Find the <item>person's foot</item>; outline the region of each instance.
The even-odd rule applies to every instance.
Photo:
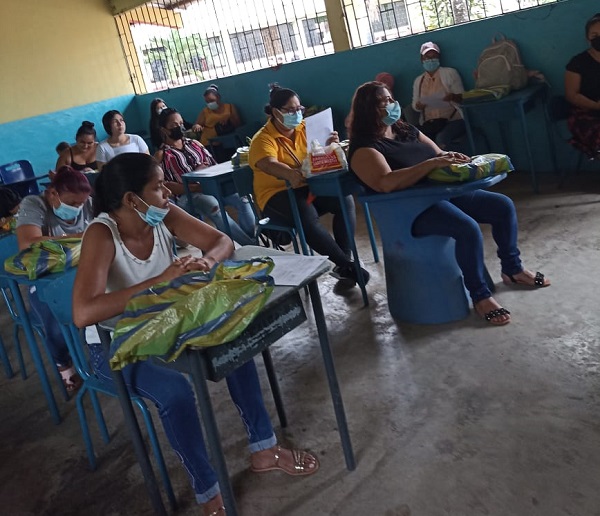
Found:
[[[83,384],[83,380],[76,371],[73,365],[67,366],[57,366],[57,367],[62,379],[64,386],[68,394],[73,394],[81,388]]]
[[[502,280],[507,285],[521,285],[536,288],[551,286],[550,280],[546,278],[542,273],[538,272],[534,273],[528,269],[524,269],[517,274],[509,275],[502,273]]]
[[[510,323],[510,312],[495,301],[494,297],[491,297],[481,300],[474,304],[474,307],[477,313],[488,322],[493,325],[504,325]]]
[[[308,452],[300,450],[282,448],[279,444],[269,449],[256,452],[251,455],[251,470],[258,473],[277,470],[285,472],[289,475],[296,476],[310,475],[316,472],[319,468],[319,461],[315,456]]]
[[[353,264],[348,264],[350,265],[337,266],[332,270],[331,275],[336,278],[341,282],[344,282],[344,285],[348,284],[348,287],[352,287],[358,283],[357,272]],[[365,285],[369,282],[370,278],[370,274],[365,269],[361,267],[361,269]]]
[[[225,508],[223,504],[223,500],[221,494],[217,494],[217,495],[207,502],[202,506],[203,516],[225,516],[226,514]]]

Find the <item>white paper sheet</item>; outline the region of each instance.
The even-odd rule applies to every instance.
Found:
[[[426,106],[426,108],[433,109],[443,109],[449,107],[449,103],[442,98],[445,97],[446,93],[442,91],[440,91],[429,96],[425,96],[420,98],[420,102]]]
[[[318,140],[322,147],[326,146],[326,142],[333,130],[333,121],[331,108],[328,108],[323,111],[306,118],[306,128],[307,142],[310,150],[311,141]]]
[[[306,278],[311,276],[322,264],[328,261],[328,258],[323,256],[310,256],[291,254],[287,255],[272,255],[271,257],[276,265],[271,273],[276,286],[299,286]]]

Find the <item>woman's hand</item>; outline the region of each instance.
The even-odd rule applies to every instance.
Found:
[[[175,259],[158,277],[156,282],[167,282],[179,277],[188,272],[186,268],[186,262],[181,259]]]
[[[204,127],[201,125],[196,123],[196,124],[193,125],[191,129],[195,132],[202,132]]]
[[[467,163],[471,161],[469,157],[463,154],[455,152],[442,152],[441,154],[429,160],[433,167],[432,169],[441,168],[452,165]]]
[[[184,268],[188,271],[210,271],[212,267],[216,264],[216,260],[214,258],[206,256],[200,257],[196,257],[188,256],[181,259]]]
[[[339,136],[337,131],[334,131],[330,133],[330,135],[326,141],[326,145],[328,145],[332,143],[333,142],[339,143],[340,141]]]
[[[418,100],[415,104],[415,108],[419,111],[423,111],[426,107],[426,105],[419,101]]]
[[[438,155],[438,157],[443,157],[454,160],[453,162],[456,163],[467,163],[471,161],[470,157],[464,154],[457,152],[449,151],[445,151]]]
[[[293,188],[297,188],[303,186],[307,182],[302,174],[300,169],[290,169],[290,173],[288,175],[287,180]]]
[[[462,94],[449,93],[442,99],[445,101],[450,102],[461,103],[462,101]]]

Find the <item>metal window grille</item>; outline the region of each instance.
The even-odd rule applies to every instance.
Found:
[[[402,0],[398,1],[382,0],[343,0],[343,6],[352,47],[355,48],[412,34],[419,33],[499,15],[565,0]]]
[[[130,75],[136,93],[156,91],[278,65],[283,63],[328,54],[334,51],[324,0],[162,0],[154,0],[115,17]],[[363,46],[408,35],[565,0],[341,0],[345,19],[336,23],[345,23],[352,49]]]

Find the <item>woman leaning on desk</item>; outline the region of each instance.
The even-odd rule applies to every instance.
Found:
[[[118,317],[133,295],[159,282],[172,280],[192,270],[208,270],[231,255],[233,248],[231,240],[219,231],[189,215],[169,202],[170,191],[166,186],[163,172],[156,160],[146,154],[129,153],[116,156],[103,169],[95,183],[95,217],[85,234],[73,294],[73,315],[76,326],[83,327]],[[204,516],[223,516],[225,512],[216,476],[208,457],[200,426],[192,388],[184,374],[144,361],[125,366],[123,373],[128,389],[156,404],[168,439],[188,472],[198,503],[203,504]],[[256,472],[279,470],[291,475],[307,475],[317,472],[319,465],[317,458],[307,452],[285,449],[279,446],[263,401],[255,364],[251,360],[238,368],[226,378],[230,394],[242,417],[249,442],[251,471]],[[97,374],[107,381],[112,381],[108,360],[100,344],[90,346],[91,361]],[[178,237],[202,250],[202,258],[174,258],[172,253],[174,237]]]
[[[189,211],[188,198],[185,192],[182,178],[184,174],[196,171],[215,165],[215,160],[204,146],[195,140],[184,137],[183,132],[183,119],[178,111],[172,108],[167,108],[159,115],[159,125],[164,143],[155,154],[155,158],[160,162],[164,171],[167,186],[176,197],[176,201],[179,206]],[[252,209],[246,197],[240,197],[236,192],[223,198],[223,203],[236,209],[238,217],[239,225],[227,214],[232,238],[241,245],[250,245],[254,243],[255,219]],[[225,231],[224,224],[217,199],[213,196],[204,194],[200,191],[200,185],[195,183],[189,185],[194,208],[204,216],[212,221],[219,230]]]
[[[64,237],[81,237],[92,217],[92,205],[90,197],[92,189],[86,176],[81,172],[66,166],[59,169],[53,177],[50,185],[42,194],[26,196],[21,203],[18,214],[16,231],[19,249],[23,250],[36,242]],[[75,370],[58,322],[54,318],[47,305],[39,300],[35,287],[30,287],[29,292],[30,305],[38,320],[43,325],[47,346],[60,373],[67,392],[72,393],[81,387],[82,381]]]
[[[329,258],[335,264],[334,275],[346,283],[350,282],[353,286],[357,281],[356,272],[350,258],[351,254],[350,239],[347,234],[339,200],[333,197],[319,197],[308,203],[309,190],[301,171],[301,164],[307,154],[307,143],[305,123],[303,119],[304,108],[300,102],[299,96],[291,89],[275,87],[271,90],[269,102],[264,109],[270,120],[254,135],[250,146],[249,163],[254,173],[254,190],[260,210],[273,223],[286,226],[295,226],[286,184],[287,180],[293,189],[307,243],[314,251]],[[333,213],[333,237],[319,221],[319,217],[326,213]],[[353,231],[355,227],[355,209],[353,197],[349,194],[345,199]],[[335,131],[328,141],[340,141]],[[370,274],[363,269],[363,276],[367,282]]]
[[[568,120],[569,128],[573,136],[571,143],[590,158],[600,158],[600,13],[596,13],[585,25],[585,32],[590,48],[572,58],[566,66],[565,79],[565,95],[567,100],[572,106],[571,114]]]
[[[433,205],[418,216],[413,225],[413,235],[418,236],[440,235],[454,238],[456,243],[456,259],[463,274],[465,285],[471,296],[475,310],[491,324],[502,325],[510,322],[510,312],[498,304],[493,298],[485,280],[482,234],[478,223],[488,223],[492,225],[492,235],[498,247],[497,252],[501,262],[502,278],[505,283],[536,287],[550,286],[550,282],[540,273],[533,273],[522,266],[517,245],[517,219],[514,205],[511,199],[501,194],[481,190],[477,190]],[[383,83],[369,82],[359,87],[354,95],[350,117],[350,137],[349,160],[351,169],[369,191],[384,193],[404,189],[412,186],[424,179],[434,169],[454,164],[468,162],[471,158],[459,153],[442,151],[438,146],[415,127],[400,120],[401,108]]]

